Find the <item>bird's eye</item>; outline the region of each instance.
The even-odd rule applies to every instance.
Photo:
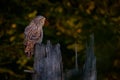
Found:
[[[40,23],[44,23],[44,20],[40,20]]]

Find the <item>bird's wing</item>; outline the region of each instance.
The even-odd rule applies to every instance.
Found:
[[[40,31],[36,30],[33,30],[29,33],[31,34],[29,38],[32,40],[38,40],[40,37]]]
[[[25,30],[25,34],[24,32],[26,38],[30,39],[31,40],[38,40],[39,39],[41,34],[40,35],[40,31],[35,24],[30,24],[32,25],[27,26]]]

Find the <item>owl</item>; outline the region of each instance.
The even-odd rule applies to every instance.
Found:
[[[33,55],[34,45],[37,43],[41,43],[43,38],[43,29],[42,29],[44,25],[45,21],[46,18],[42,16],[38,16],[34,18],[26,28],[25,27],[24,34],[25,38],[24,38],[25,52],[28,57],[29,57]]]

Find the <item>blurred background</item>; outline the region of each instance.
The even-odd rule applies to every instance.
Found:
[[[88,40],[88,36],[92,33],[94,33],[95,41],[94,47],[96,59],[97,59],[97,80],[120,80],[120,0],[0,0],[0,80],[22,80],[31,79],[31,78],[30,74],[24,72],[25,69],[32,69],[33,63],[33,58],[28,59],[25,55],[24,50],[23,42],[24,38],[24,34],[23,33],[25,28],[34,17],[38,15],[42,15],[46,17],[47,19],[46,23],[44,27],[44,36],[43,43],[47,44],[46,43],[47,40],[51,40],[52,44],[60,43],[63,60],[64,71],[75,68],[75,43],[77,43],[78,53],[78,61],[79,69],[81,69],[85,61],[85,45]]]

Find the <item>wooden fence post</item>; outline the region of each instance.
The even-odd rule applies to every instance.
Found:
[[[58,44],[53,46],[50,42],[49,40],[47,43],[47,45],[41,44],[36,44],[35,47],[34,63],[33,70],[34,68],[33,79],[34,80],[63,80],[62,63],[62,58],[60,49],[60,45]]]

